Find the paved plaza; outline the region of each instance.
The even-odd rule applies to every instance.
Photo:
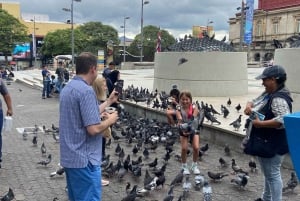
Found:
[[[53,138],[51,134],[46,134],[42,132],[38,132],[38,138],[37,146],[34,146],[32,142],[33,135],[30,133],[25,141],[23,135],[17,131],[17,128],[32,127],[36,125],[41,128],[44,124],[48,129],[53,124],[57,126],[58,122],[59,103],[57,98],[41,99],[41,93],[40,89],[34,89],[25,84],[14,82],[7,86],[12,96],[14,109],[13,122],[14,129],[10,132],[3,133],[3,158],[2,167],[0,170],[0,196],[7,192],[9,187],[12,188],[15,194],[15,200],[34,201],[51,201],[56,198],[61,201],[68,201],[65,189],[66,183],[65,176],[56,176],[50,179],[49,175],[58,168],[59,158],[59,144]],[[224,147],[218,146],[206,141],[201,141],[201,147],[207,142],[209,145],[209,149],[199,162],[200,171],[208,181],[212,187],[212,200],[219,201],[252,201],[259,197],[262,187],[262,174],[259,169],[258,172],[249,174],[250,178],[248,183],[244,189],[239,188],[229,182],[236,176],[232,174],[230,163],[232,158],[236,159],[237,164],[249,172],[248,164],[250,157],[241,153],[237,150],[232,150],[231,156],[224,155]],[[127,173],[124,179],[120,180],[114,177],[109,178],[110,185],[103,188],[103,201],[120,201],[126,194],[125,190],[126,182],[129,181],[133,187],[134,183],[142,187],[146,169],[150,169],[146,164],[152,162],[156,156],[159,160],[159,166],[162,166],[162,158],[165,152],[163,146],[159,146],[155,151],[150,153],[150,158],[143,162],[142,175],[140,178],[134,178],[131,173]],[[175,147],[167,166],[166,175],[166,181],[164,187],[161,189],[154,190],[144,197],[135,200],[156,201],[162,201],[167,194],[172,180],[179,171],[181,166],[174,156],[180,153],[180,145],[176,142]],[[152,89],[153,83],[153,70],[131,70],[129,71],[121,71],[121,75],[125,82],[125,86],[132,84],[136,86],[141,86]],[[253,79],[263,69],[249,69],[249,91],[248,95],[241,97],[231,97],[232,101],[239,102],[243,107],[247,100],[253,98],[262,91],[261,82]],[[117,162],[117,157],[114,152],[118,142],[124,149],[126,155],[131,153],[133,145],[128,145],[124,138],[117,141],[112,140],[111,148],[107,148],[107,154],[111,154],[111,161]],[[52,162],[46,167],[36,164],[40,161],[47,158],[41,154],[40,148],[43,142],[46,145],[47,153],[52,155]],[[214,182],[208,179],[207,171],[222,172],[230,174],[219,182]],[[209,102],[213,104],[218,105],[227,101],[228,97],[195,97],[197,99]],[[294,192],[289,192],[284,194],[284,201],[293,201],[300,200],[300,191],[298,186]],[[197,191],[192,187],[189,193],[188,200],[194,201],[203,199],[202,191]],[[16,77],[25,74],[30,77],[36,77],[40,76],[40,70],[16,72]],[[290,169],[282,168],[283,180],[285,185],[290,177]],[[182,191],[182,185],[179,185],[174,188],[174,200],[177,200]],[[220,168],[218,161],[221,156],[229,163],[228,168]],[[143,154],[139,152],[136,156],[132,156],[131,160],[135,160]],[[190,175],[190,179],[193,185],[194,179],[194,175]],[[189,156],[188,161],[190,162],[192,158]]]

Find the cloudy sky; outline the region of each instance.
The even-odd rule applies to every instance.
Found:
[[[192,25],[206,26],[208,21],[213,21],[213,25],[218,39],[222,39],[224,35],[228,33],[229,26],[228,21],[230,17],[234,17],[237,12],[237,7],[241,6],[242,0],[148,0],[149,4],[144,5],[144,26],[151,25],[158,26],[168,31],[176,38],[182,37],[186,34],[192,34]],[[123,34],[123,29],[119,27],[123,24],[124,15],[131,17],[126,22],[126,36],[132,38],[140,32],[142,0],[111,0],[107,1],[101,0],[81,0],[81,2],[74,2],[74,23],[83,23],[91,21],[99,21],[105,24],[113,26],[118,32],[121,37]],[[0,0],[0,2],[19,2],[21,5],[21,13],[41,14],[49,16],[50,21],[66,22],[70,17],[70,13],[63,11],[62,8],[71,8],[71,0]],[[253,8],[257,8],[258,0],[254,0],[255,4]]]

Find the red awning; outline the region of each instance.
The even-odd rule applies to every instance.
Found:
[[[16,65],[16,62],[14,61],[10,61],[9,64],[12,65]]]

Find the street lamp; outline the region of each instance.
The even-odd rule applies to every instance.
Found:
[[[143,62],[143,39],[144,41],[143,34],[143,9],[144,5],[149,4],[149,1],[145,0],[147,1],[142,0],[141,13],[141,40],[140,55],[140,62]]]
[[[209,33],[209,25],[213,23],[213,21],[210,21],[208,18],[207,23],[207,27],[206,25],[207,31],[207,35],[210,36]]]
[[[124,29],[123,44],[123,62],[125,66],[126,57],[125,53],[126,47],[126,39],[125,35],[126,23],[126,19],[129,19],[131,17],[124,17],[124,21],[123,26],[120,27]]]
[[[34,63],[34,67],[38,66],[37,65],[37,61],[36,56],[37,58],[36,49],[36,31],[35,20],[35,16],[33,16],[33,19],[29,20],[33,22],[33,34],[32,41],[33,39],[32,44],[33,49]]]
[[[70,9],[66,8],[63,8],[63,10],[71,13],[71,41],[72,57],[72,69],[74,66],[74,27],[73,12],[73,5],[74,1],[79,2],[81,2],[81,0],[71,0],[71,7]]]

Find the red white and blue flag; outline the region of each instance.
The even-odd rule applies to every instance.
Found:
[[[161,52],[161,32],[159,29],[157,36],[156,52]]]

